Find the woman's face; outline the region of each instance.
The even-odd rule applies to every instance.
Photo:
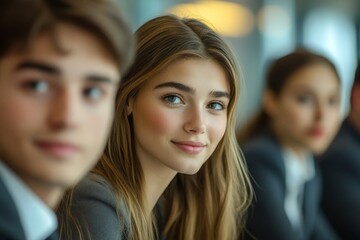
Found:
[[[327,65],[322,63],[318,63],[304,67],[293,74],[286,82],[279,96],[272,96],[273,106],[270,114],[272,118],[274,127],[282,142],[295,150],[309,150],[315,153],[320,153],[326,149],[336,133],[340,124],[340,84],[335,72]]]
[[[128,113],[133,115],[133,119],[137,153],[143,168],[155,171],[168,170],[188,174],[195,174],[203,164],[209,158],[224,135],[227,123],[227,107],[229,103],[230,87],[224,71],[215,61],[191,58],[176,61],[160,73],[147,81],[136,97],[129,102]]]

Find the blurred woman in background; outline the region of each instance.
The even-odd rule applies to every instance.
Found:
[[[250,122],[238,136],[238,140],[243,149],[255,192],[255,199],[251,208],[247,222],[248,238],[285,240],[308,239],[338,239],[324,217],[319,207],[321,195],[321,177],[316,163],[313,156],[324,151],[332,140],[338,129],[340,122],[340,80],[335,67],[329,60],[324,57],[305,50],[298,50],[280,58],[271,65],[267,75],[266,84],[261,111],[254,120]]]

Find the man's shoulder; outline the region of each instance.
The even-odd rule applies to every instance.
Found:
[[[341,168],[346,169],[353,168],[360,169],[360,143],[357,138],[354,137],[354,133],[349,132],[349,129],[342,128],[332,143],[331,143],[326,152],[319,156],[320,164],[323,169],[328,169],[338,168],[339,171]]]
[[[339,133],[334,140],[330,145],[327,150],[323,155],[322,158],[328,159],[339,158],[339,157],[344,158],[359,158],[360,156],[360,142],[355,139],[354,136],[347,131],[340,131]]]

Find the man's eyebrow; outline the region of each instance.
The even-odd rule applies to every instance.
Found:
[[[87,82],[98,83],[114,84],[116,85],[120,84],[120,79],[113,79],[104,75],[96,74],[91,74],[86,77]]]
[[[54,66],[50,64],[38,61],[31,60],[27,60],[20,63],[16,66],[16,70],[35,70],[43,72],[48,74],[55,75],[61,75],[61,70],[55,66]],[[111,78],[101,74],[93,73],[85,77],[86,81],[91,82],[98,83],[102,83],[119,84],[120,78],[119,80],[113,79],[111,79]]]
[[[175,88],[185,92],[194,93],[195,93],[195,90],[192,88],[183,84],[175,82],[166,82],[161,84],[160,84],[156,86],[155,87],[154,89],[156,89],[170,87]]]
[[[228,92],[222,91],[213,91],[209,94],[211,97],[218,98],[225,97],[230,99],[230,94]]]
[[[20,63],[16,66],[16,70],[36,70],[50,74],[55,75],[60,75],[61,71],[56,67],[50,64],[38,61],[31,60],[27,60]]]

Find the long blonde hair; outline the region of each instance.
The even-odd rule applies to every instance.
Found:
[[[123,201],[129,213],[131,222],[130,231],[132,239],[153,239],[157,236],[155,218],[147,219],[144,209],[144,178],[140,162],[136,154],[132,118],[128,116],[126,109],[129,99],[136,96],[144,83],[175,61],[185,58],[213,59],[225,70],[230,86],[230,102],[228,108],[228,117],[227,128],[223,137],[213,154],[197,173],[191,176],[182,174],[176,176],[165,191],[163,200],[164,214],[164,228],[162,233],[166,239],[236,239],[243,228],[245,211],[249,204],[251,196],[251,190],[247,173],[235,136],[235,112],[240,86],[237,68],[231,52],[227,45],[215,32],[202,22],[194,19],[182,19],[171,15],[167,15],[150,20],[138,29],[135,35],[138,40],[135,59],[134,63],[122,81],[116,103],[115,121],[104,153],[93,172],[101,176],[111,184],[119,201]]]

